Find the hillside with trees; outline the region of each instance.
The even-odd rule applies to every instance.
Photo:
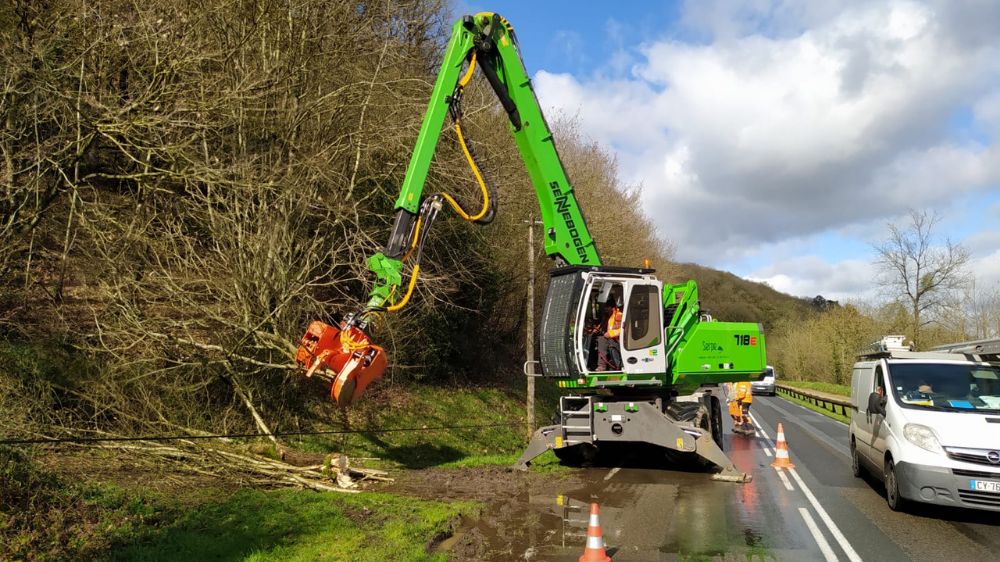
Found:
[[[0,203],[0,334],[3,340],[0,397],[7,435],[83,435],[106,432],[254,430],[291,421],[304,426],[333,418],[321,387],[304,380],[293,367],[293,351],[309,319],[335,320],[367,299],[367,260],[387,239],[395,201],[450,28],[451,13],[437,0],[408,0],[377,5],[348,2],[284,3],[173,0],[142,5],[114,0],[7,3],[0,10],[4,94],[0,101],[3,198]],[[373,328],[392,360],[386,382],[450,383],[459,380],[490,384],[520,381],[526,286],[525,221],[538,213],[533,191],[492,90],[478,77],[465,94],[465,133],[500,192],[498,219],[485,229],[450,217],[438,222],[427,246],[417,295],[407,308]],[[619,181],[614,158],[567,123],[554,123],[558,145],[593,234],[608,262],[637,266],[645,257],[666,264],[670,253],[641,211],[637,192]],[[452,130],[446,128],[425,188],[475,202],[478,192]],[[549,266],[544,256],[537,256],[540,272]]]
[[[778,291],[764,283],[749,281],[730,273],[691,263],[676,264],[676,280],[693,279],[697,281],[703,309],[714,317],[720,320],[739,322],[759,322],[764,325],[765,333],[769,333],[783,322],[795,322],[803,320],[827,307],[827,301],[821,297],[815,298],[794,297]]]

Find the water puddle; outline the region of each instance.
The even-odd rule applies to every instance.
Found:
[[[626,467],[619,470],[608,468],[580,469],[561,479],[528,479],[511,485],[506,494],[487,500],[483,516],[478,520],[466,522],[442,548],[450,552],[452,560],[476,560],[577,561],[582,553],[586,540],[591,501],[600,505],[600,521],[608,551],[615,561],[638,560],[776,560],[772,548],[781,547],[779,506],[765,504],[756,483],[741,485],[711,480],[709,473]]]

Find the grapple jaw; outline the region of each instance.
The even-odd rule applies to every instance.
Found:
[[[344,320],[338,328],[319,321],[313,321],[302,338],[296,353],[296,362],[306,369],[306,376],[310,377],[317,373],[323,373],[322,379],[331,381],[331,397],[341,408],[350,405],[361,396],[368,385],[382,376],[387,366],[387,359],[383,348],[373,344],[362,329]],[[325,375],[328,370],[333,375]]]

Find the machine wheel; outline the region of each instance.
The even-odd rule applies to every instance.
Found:
[[[666,413],[681,422],[687,422],[694,426],[711,433],[713,439],[720,448],[722,448],[722,432],[721,407],[717,397],[712,396],[710,402],[671,402],[666,409]]]
[[[710,434],[713,440],[716,440],[715,430],[712,418],[712,411],[702,402],[697,409],[694,421],[695,426]],[[712,469],[715,465],[711,462],[699,457],[696,463],[704,469]],[[721,423],[720,425],[715,427],[721,427]],[[721,444],[719,446],[721,450]]]
[[[906,505],[906,500],[899,494],[899,484],[897,475],[895,471],[893,459],[889,457],[885,460],[884,471],[884,480],[886,491],[886,500],[889,507],[894,511],[902,511]]]
[[[704,431],[711,433],[714,439],[710,410],[701,402],[671,402],[666,409],[666,413],[675,418],[678,422],[687,423]],[[716,466],[703,458],[693,453],[680,453],[676,451],[666,451],[667,458],[673,462],[688,463],[693,468],[704,470]]]
[[[853,436],[850,442],[851,460],[851,464],[852,472],[855,477],[862,477],[862,468],[861,463],[858,452],[856,446],[855,440]]]
[[[701,404],[697,402],[672,402],[667,405],[665,412],[677,421],[684,422],[688,422],[697,427],[696,418],[699,412],[702,408]]]
[[[710,401],[711,407],[711,429],[713,439],[721,450],[723,449],[723,432],[721,403],[717,396],[712,396]]]
[[[707,432],[712,432],[712,413],[709,408],[702,404],[700,404],[697,410],[693,421],[695,426]]]

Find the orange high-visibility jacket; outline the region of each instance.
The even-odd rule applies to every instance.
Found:
[[[739,400],[734,400],[728,403],[728,408],[730,416],[735,420],[741,421],[743,416],[742,409],[742,404]]]
[[[621,331],[622,313],[617,307],[615,307],[609,317],[607,325],[607,329],[605,336],[610,339],[618,339]]]
[[[743,402],[748,404],[752,403],[752,391],[750,382],[746,381],[735,383],[734,395],[735,401]]]

